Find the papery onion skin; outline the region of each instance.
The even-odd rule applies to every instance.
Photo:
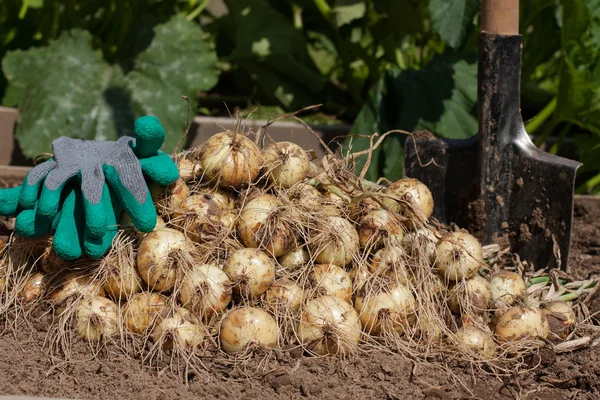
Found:
[[[230,311],[223,320],[219,330],[219,336],[222,349],[227,353],[231,354],[240,352],[246,349],[248,345],[258,345],[272,348],[277,346],[278,336],[278,327],[276,321],[265,311],[259,308],[251,307],[243,307]]]

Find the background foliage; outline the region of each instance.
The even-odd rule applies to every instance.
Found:
[[[59,135],[111,139],[129,132],[133,118],[142,114],[157,114],[170,133],[166,147],[170,152],[184,130],[187,104],[179,97],[186,94],[199,114],[225,115],[234,108],[249,109],[258,106],[262,116],[323,102],[321,113],[309,117],[316,123],[351,123],[353,133],[368,134],[397,128],[410,131],[425,128],[441,136],[464,138],[476,133],[476,59],[478,38],[479,0],[290,0],[225,0],[225,12],[212,0],[1,0],[0,5],[0,57],[2,61],[0,96],[3,105],[20,107],[21,115],[17,136],[24,154],[31,157],[49,149],[50,142]],[[583,160],[578,192],[600,192],[600,0],[530,0],[521,2],[521,27],[524,43],[522,74],[522,110],[530,134],[547,150]],[[384,175],[390,179],[401,177],[403,135],[390,136],[374,156],[368,178]],[[364,148],[366,140],[352,140],[352,149]]]

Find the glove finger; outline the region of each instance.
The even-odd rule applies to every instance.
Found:
[[[28,173],[23,182],[19,201],[19,205],[24,209],[32,209],[37,202],[40,191],[40,187],[49,173],[57,167],[57,162],[51,159],[35,167]]]
[[[145,183],[143,189],[145,196],[144,202],[139,202],[128,189],[124,185],[115,169],[111,166],[104,167],[107,182],[122,206],[126,210],[130,217],[134,226],[141,232],[150,232],[155,228],[156,222],[156,210],[149,191]]]
[[[66,182],[63,182],[54,190],[49,189],[46,185],[43,185],[39,197],[39,201],[37,205],[37,216],[38,218],[52,221],[58,213],[62,195]]]
[[[179,177],[179,171],[175,163],[168,154],[161,152],[157,155],[149,158],[140,159],[141,168],[144,175],[157,184],[162,186],[166,186],[176,181]]]
[[[134,136],[136,140],[134,151],[138,158],[144,158],[156,155],[158,151],[164,142],[165,138],[165,132],[158,119],[153,116],[145,116],[137,119],[134,123]]]
[[[22,210],[17,216],[15,223],[15,229],[21,236],[29,238],[38,238],[52,231],[52,220],[36,218],[38,208],[36,203],[33,209]]]
[[[118,232],[118,223],[120,219],[122,208],[117,197],[113,191],[106,187],[106,195],[105,199],[106,209],[106,222],[107,232],[100,238],[90,237],[87,229],[84,238],[84,248],[87,255],[92,258],[101,258],[110,248],[114,238]]]
[[[4,189],[0,189],[0,215],[5,216],[14,216],[17,212],[19,202],[19,198],[21,191],[21,186],[16,187]]]
[[[84,218],[84,212],[82,204],[82,196],[80,191],[75,187],[72,186],[67,189],[68,194],[64,201],[54,236],[53,245],[55,251],[58,256],[65,260],[73,260],[82,256],[82,243],[85,229]]]
[[[83,200],[84,205],[86,229],[85,231],[87,236],[91,238],[102,238],[107,232],[107,216],[112,210],[110,196],[108,192],[108,186],[104,183],[102,190],[102,194],[100,200],[97,204],[93,204],[84,196]]]

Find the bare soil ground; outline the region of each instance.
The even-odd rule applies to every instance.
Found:
[[[344,361],[333,358],[307,358],[287,353],[279,356],[276,368],[264,374],[247,379],[242,372],[233,372],[219,361],[209,359],[203,360],[208,372],[188,375],[189,383],[184,384],[167,372],[160,373],[141,367],[139,361],[128,358],[121,354],[108,352],[91,360],[85,343],[75,343],[74,360],[68,367],[56,369],[52,365],[43,346],[47,327],[40,321],[33,326],[20,328],[17,333],[6,333],[0,337],[0,395],[21,395],[87,399],[138,399],[257,398],[270,399],[309,398],[332,399],[446,399],[469,398],[492,399],[600,399],[600,348],[582,350],[566,354],[556,355],[550,350],[541,351],[540,357],[532,357],[531,364],[539,366],[535,371],[515,379],[504,381],[475,373],[465,366],[455,365],[451,372],[467,386],[462,386],[446,372],[428,366],[415,364],[402,355],[374,351],[354,359]],[[600,201],[579,201],[575,208],[573,247],[570,259],[570,270],[579,279],[600,275]],[[600,311],[600,294],[589,304],[594,312]]]

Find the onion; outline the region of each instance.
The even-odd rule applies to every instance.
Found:
[[[138,270],[143,280],[148,284],[151,289],[159,291],[168,291],[174,288],[177,277],[178,270],[185,265],[190,257],[190,245],[186,239],[185,235],[178,231],[171,229],[162,229],[150,233],[144,238],[139,247],[137,257],[137,264]]]
[[[178,161],[178,167],[180,178],[185,182],[192,180],[202,175],[201,165],[196,164],[185,158],[183,158]]]
[[[544,304],[542,311],[548,320],[550,332],[559,339],[565,340],[573,329],[575,328],[577,321],[575,313],[570,304],[563,301],[554,301]]]
[[[195,265],[187,274],[178,293],[179,299],[184,307],[201,317],[204,321],[208,321],[214,314],[219,313],[226,309],[232,298],[232,284],[226,273],[214,264]]]
[[[61,314],[71,302],[83,297],[91,298],[100,297],[104,297],[105,293],[100,283],[92,278],[92,277],[82,272],[73,272],[60,279],[60,286],[53,291],[50,296],[50,300],[54,308],[55,313]]]
[[[251,298],[257,298],[267,291],[275,279],[275,268],[271,259],[263,252],[257,249],[249,248],[234,251],[228,258],[223,270],[234,284],[233,291],[238,296],[247,296]]]
[[[164,350],[170,350],[174,348],[184,348],[188,349],[198,347],[204,341],[205,335],[205,331],[198,318],[185,308],[177,307],[172,311],[165,309],[158,315],[157,322],[151,334],[152,340],[156,343],[161,343]]]
[[[142,280],[136,268],[136,258],[134,249],[132,243],[127,242],[122,246],[118,248],[115,247],[116,240],[113,244],[115,252],[111,251],[100,263],[100,270],[104,275],[100,278],[103,282],[103,288],[108,295],[117,301],[124,300],[129,298],[142,290]]]
[[[296,233],[285,223],[286,218],[279,200],[274,196],[266,194],[255,197],[246,203],[241,213],[238,228],[242,242],[248,247],[257,248],[263,248],[276,257],[283,255],[289,250],[296,240]]]
[[[276,184],[284,188],[288,188],[301,181],[306,177],[310,169],[310,161],[304,150],[296,144],[291,142],[277,142],[270,145],[264,150],[264,157],[265,165],[268,169],[268,174],[271,181]]]
[[[202,190],[194,195],[199,195],[204,196],[205,199],[210,199],[219,207],[221,211],[220,224],[228,231],[232,230],[236,222],[237,215],[234,211],[235,207],[235,200],[231,194],[224,190],[217,188],[218,189]]]
[[[150,292],[142,292],[131,298],[125,305],[122,313],[124,321],[125,327],[130,331],[138,334],[142,334],[146,330],[153,324],[157,316],[167,307],[168,299],[164,296],[158,293]]]
[[[46,274],[41,272],[37,272],[27,278],[25,282],[22,290],[19,294],[20,301],[25,304],[34,302],[41,299],[45,292],[48,286],[49,278]]]
[[[456,346],[463,349],[467,349],[487,358],[493,357],[496,351],[496,347],[493,340],[489,334],[474,326],[466,325],[459,329],[453,337]]]
[[[350,204],[350,200],[339,196],[330,191],[325,191],[323,195],[324,199],[325,199],[321,208],[321,213],[326,215],[339,217],[342,213]]]
[[[373,197],[368,197],[363,200],[357,203],[351,203],[348,210],[349,218],[354,221],[357,221],[371,212],[378,210],[382,208],[381,204]]]
[[[436,246],[438,242],[438,239],[432,231],[426,228],[422,228],[405,233],[402,244],[408,255],[412,257],[425,257],[431,263],[435,262],[436,252]]]
[[[353,286],[353,293],[357,293],[361,291],[364,287],[367,282],[371,279],[372,275],[367,267],[359,263],[357,263],[348,273],[351,279]]]
[[[292,201],[293,204],[302,209],[309,212],[317,212],[321,210],[323,206],[324,200],[323,196],[320,193],[314,186],[304,183],[297,183],[287,191],[288,198]]]
[[[121,218],[119,226],[120,230],[133,230],[137,236],[138,240],[142,240],[148,233],[139,231],[133,224],[129,215],[126,211],[124,211]],[[156,225],[153,231],[162,229],[167,228],[167,226],[163,218],[158,214]]]
[[[288,310],[295,311],[299,309],[303,298],[303,291],[301,287],[292,281],[285,279],[282,279],[275,281],[267,291],[265,295],[265,302],[269,308],[276,311],[279,310]]]
[[[340,217],[329,217],[323,222],[321,232],[318,233],[311,244],[314,248],[316,254],[315,261],[321,264],[332,264],[340,266],[344,266],[351,262],[353,257],[359,251],[359,239],[357,231],[351,223]]]
[[[407,255],[403,248],[399,246],[390,246],[379,250],[374,254],[370,264],[369,263],[370,272],[374,274],[374,275],[390,277],[396,280],[397,282],[405,284],[412,279],[412,274],[410,274],[406,266]]]
[[[266,312],[260,308],[248,307],[244,307],[233,310],[227,314],[220,326],[219,335],[222,349],[229,354],[239,352],[245,350],[248,345],[255,346],[276,347],[278,336],[278,329],[277,324],[273,318]]]
[[[491,298],[493,302],[501,302],[507,305],[513,305],[516,301],[525,297],[527,293],[527,287],[521,276],[515,273],[506,271],[502,271],[493,275],[490,280],[490,288]]]
[[[433,211],[434,205],[433,197],[428,187],[424,184],[416,179],[408,178],[404,178],[393,183],[384,191],[388,194],[406,201],[410,202],[412,206],[422,214],[418,219],[422,223],[426,222],[430,217]],[[409,226],[414,227],[414,222],[411,213],[406,211],[406,207],[401,204],[397,204],[398,208],[391,211],[397,211],[402,210],[402,214],[409,217]]]
[[[227,131],[214,135],[204,143],[199,153],[199,158],[201,166],[206,176],[211,180],[216,179],[222,187],[228,187],[239,188],[255,180],[259,175],[263,162],[262,156],[259,150],[253,142],[246,137],[235,132]]]
[[[58,272],[65,269],[67,267],[67,263],[56,254],[53,248],[52,239],[50,239],[49,244],[44,251],[40,259],[40,263],[41,267],[44,272],[49,274]]]
[[[367,333],[376,336],[381,335],[392,330],[399,334],[403,333],[405,329],[416,309],[416,301],[412,293],[408,287],[402,284],[395,284],[390,288],[374,293],[369,293],[363,296],[357,296],[355,300],[354,306],[359,315],[363,330]]]
[[[489,286],[489,282],[484,278],[478,275],[477,275],[472,278],[463,282],[459,282],[452,286],[449,292],[448,304],[451,311],[458,314],[472,311],[476,313],[484,313],[488,308],[491,298]]]
[[[76,314],[77,320],[77,329],[79,336],[89,341],[94,342],[107,338],[115,334],[119,331],[119,323],[118,306],[112,301],[103,297],[97,297],[91,298],[85,297],[78,305]]]
[[[339,298],[350,303],[352,296],[352,282],[350,277],[345,270],[335,265],[321,264],[314,267],[309,277],[311,284],[317,291],[317,295],[327,295]]]
[[[380,248],[386,245],[402,244],[403,235],[403,229],[399,219],[392,213],[383,209],[379,209],[371,212],[360,219],[358,231],[361,248]]]
[[[347,354],[353,352],[358,344],[361,333],[361,324],[357,313],[348,303],[338,298],[330,296],[322,296],[310,301],[303,310],[298,328],[298,334],[300,342],[310,352],[317,355],[338,354]]]
[[[421,315],[417,318],[416,325],[419,333],[422,339],[426,339],[429,343],[433,342],[437,342],[441,341],[443,334],[442,329],[439,322],[428,316]]]
[[[502,314],[498,319],[495,326],[495,333],[501,338],[506,341],[514,341],[526,338],[540,338],[544,339],[548,337],[549,331],[549,326],[547,318],[539,308],[535,307],[513,307]]]
[[[298,247],[278,257],[278,261],[280,265],[289,272],[295,271],[299,269],[305,265],[310,261],[310,256],[307,250],[302,247]]]
[[[462,232],[452,232],[443,236],[438,243],[436,247],[436,255],[437,253],[436,265],[437,269],[444,275],[447,280],[454,281],[458,281],[472,277],[476,274],[480,266],[483,262],[482,249],[478,240],[470,234]]]
[[[222,217],[224,212],[209,195],[192,195],[187,198],[176,211],[171,223],[173,227],[185,233],[189,238],[195,242],[203,242],[208,238],[213,237],[219,233],[223,228],[225,222],[225,228],[231,228],[232,221]]]
[[[165,188],[156,184],[151,184],[149,187],[152,198],[158,212],[163,215],[169,215],[187,199],[189,195],[189,188],[183,179],[179,179]]]

